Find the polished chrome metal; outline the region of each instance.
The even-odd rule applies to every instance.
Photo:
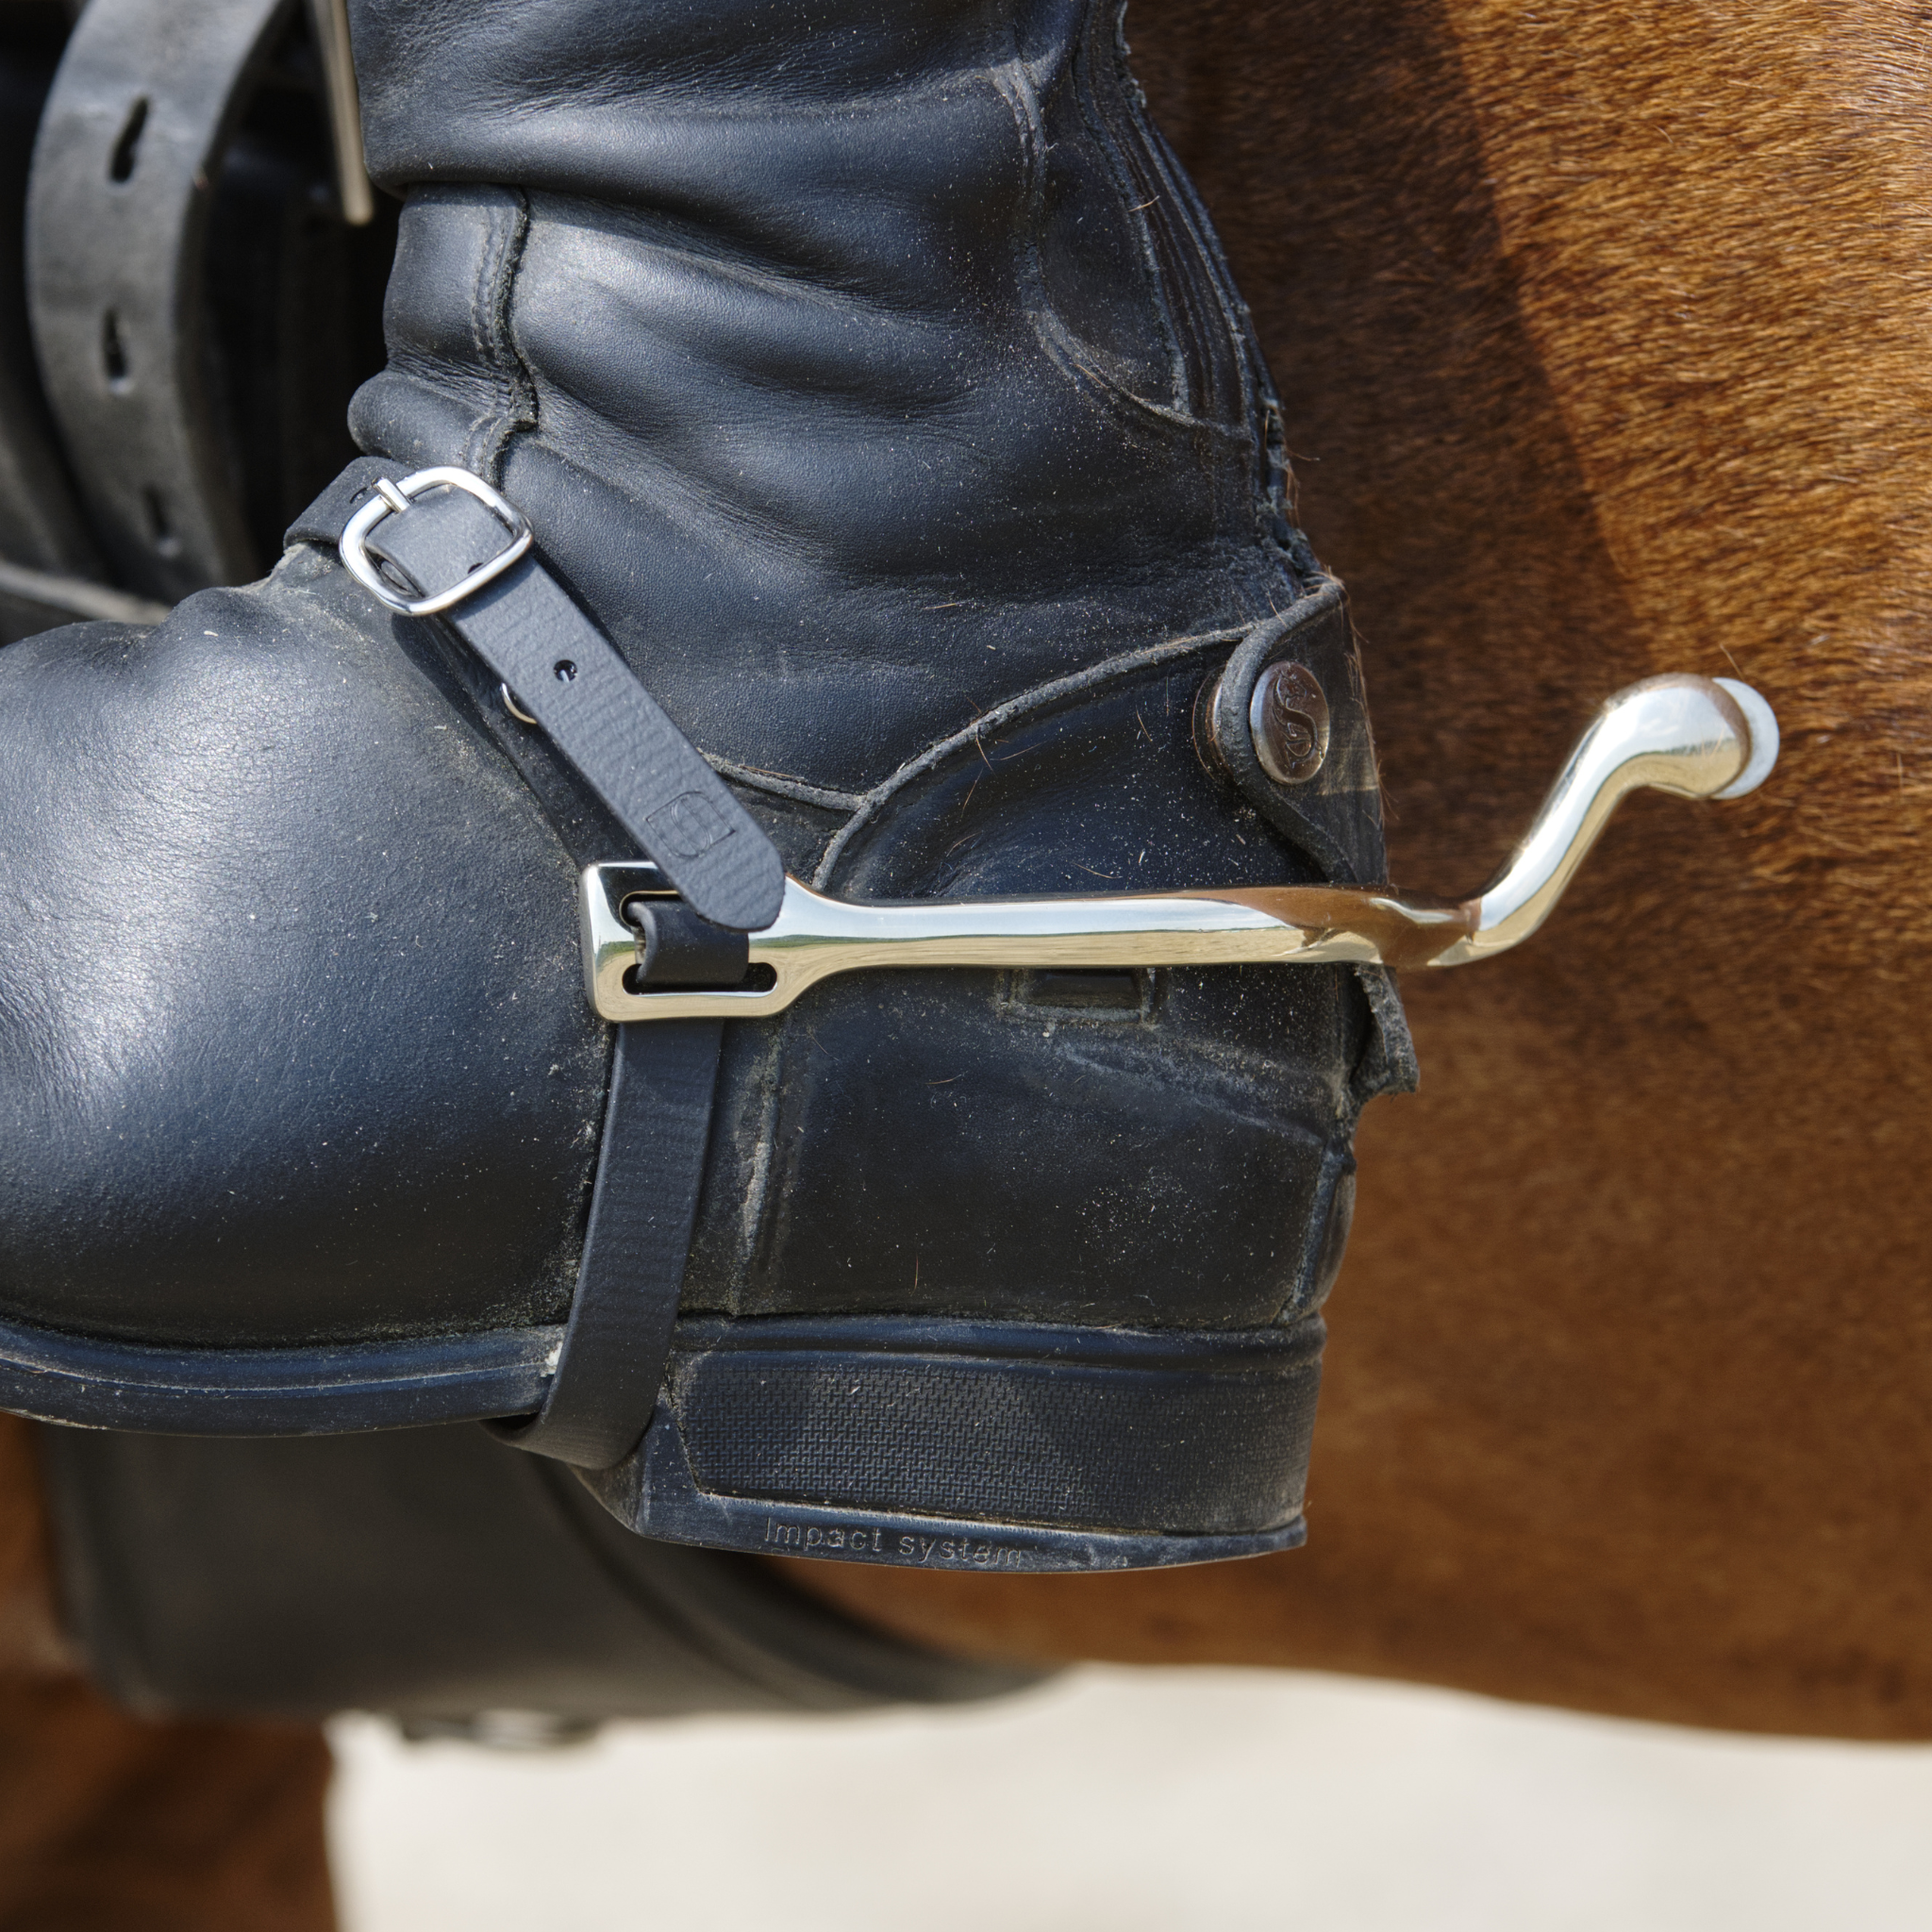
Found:
[[[362,586],[392,609],[417,618],[453,608],[512,566],[531,548],[534,534],[520,509],[484,480],[461,468],[440,466],[418,472],[395,483],[387,478],[378,479],[375,494],[347,523],[339,544],[343,564]],[[413,499],[439,486],[459,489],[483,503],[505,526],[510,540],[507,547],[444,591],[413,600],[399,593],[385,581],[366,552],[368,537],[386,517],[407,511]]]
[[[617,910],[627,891],[604,875],[625,868],[592,866],[584,874],[582,898],[587,989],[596,1010],[609,1021],[694,1017],[750,1017],[780,1011],[812,985],[832,974],[864,969],[940,966],[1085,968],[1425,958],[1465,934],[1457,908],[1430,908],[1371,892],[1329,888],[1246,888],[1163,894],[872,905],[835,900],[789,878],[778,920],[749,939],[749,966],[770,968],[774,982],[764,990],[633,993],[625,982],[637,961],[636,934]]]
[[[69,575],[47,573],[0,560],[0,593],[84,620],[152,625],[164,621],[172,606]]]
[[[1475,900],[1472,932],[1429,964],[1461,965],[1508,950],[1534,933],[1547,918],[1619,803],[1635,790],[1653,789],[1688,798],[1735,797],[1763,782],[1776,758],[1778,740],[1774,716],[1762,697],[1736,680],[1677,675],[1653,678],[1626,688],[1607,701],[1579,740],[1524,838],[1503,871]]]
[[[1249,708],[1249,727],[1257,759],[1267,775],[1278,783],[1291,786],[1306,783],[1318,774],[1325,760],[1330,741],[1330,715],[1324,693],[1311,672],[1299,663],[1281,661],[1268,668],[1255,683]]]
[[[1780,734],[1776,718],[1768,701],[1751,687],[1736,678],[1719,677],[1711,681],[1731,696],[1743,715],[1750,741],[1750,754],[1742,773],[1727,786],[1711,795],[1716,799],[1728,800],[1743,796],[1760,787],[1774,767],[1780,748]]]
[[[768,969],[773,983],[760,989],[653,992],[626,986],[638,960],[637,935],[620,910],[628,897],[663,889],[656,869],[637,864],[593,865],[583,874],[581,906],[587,992],[608,1021],[766,1015],[783,1009],[810,986],[834,974],[884,967],[1085,968],[1361,962],[1402,968],[1463,964],[1516,946],[1542,924],[1621,798],[1644,787],[1691,798],[1735,797],[1761,783],[1777,757],[1777,724],[1763,698],[1736,681],[1671,675],[1636,684],[1608,700],[1582,736],[1522,844],[1485,892],[1456,902],[1368,889],[1317,886],[1247,887],[1091,897],[859,905],[828,897],[789,878],[778,920],[748,940],[751,969]]]
[[[358,92],[352,57],[347,0],[308,0],[309,18],[323,83],[324,105],[330,134],[339,211],[346,225],[360,226],[372,222],[375,211],[374,191],[366,168]]]
[[[508,714],[526,725],[539,726],[540,721],[523,708],[506,681],[500,681],[499,688],[501,701]]]

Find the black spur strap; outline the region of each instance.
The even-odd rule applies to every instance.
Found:
[[[339,541],[344,566],[385,605],[411,616],[441,618],[485,660],[699,915],[740,933],[772,924],[784,894],[784,868],[771,841],[637,679],[625,659],[539,560],[522,513],[483,480],[447,468],[397,478],[384,463],[356,464],[291,529],[291,540]],[[664,1376],[706,1165],[724,1024],[701,1021],[618,1027],[598,1166],[572,1309],[541,1413],[491,1426],[516,1446],[590,1469],[610,1467],[631,1451],[650,1423]]]
[[[516,1446],[588,1469],[608,1469],[627,1456],[651,1422],[669,1355],[705,1167],[724,1023],[700,1019],[650,1028],[635,1024],[619,1026],[594,1191],[572,1308],[546,1403],[532,1421],[491,1424],[494,1432]]]
[[[458,469],[435,469],[401,479],[376,477],[372,496],[340,533],[343,563],[376,597],[408,615],[442,617],[484,660],[701,917],[736,931],[758,930],[776,920],[784,893],[784,865],[770,841],[639,680],[622,656],[531,552],[531,535],[519,511],[489,485]]]

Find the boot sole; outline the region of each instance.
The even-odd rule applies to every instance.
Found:
[[[655,1422],[629,1459],[584,1479],[619,1518],[647,1537],[720,1548],[955,1569],[1052,1571],[1135,1568],[1222,1559],[1293,1547],[1305,1539],[1301,1507],[1325,1332],[1320,1318],[1249,1331],[1135,1331],[1051,1324],[852,1316],[680,1321]],[[380,1343],[270,1350],[165,1349],[0,1324],[0,1408],[77,1425],[200,1435],[294,1435],[403,1427],[527,1413],[540,1407],[562,1329],[540,1327]]]
[[[952,1569],[1049,1571],[1132,1568],[1214,1560],[1293,1547],[1305,1539],[1301,1506],[1320,1375],[1322,1321],[1239,1332],[1132,1331],[1040,1324],[851,1317],[680,1323],[663,1400],[639,1451],[615,1470],[586,1477],[608,1507],[642,1535],[720,1548]]]
[[[268,1349],[167,1347],[67,1334],[12,1322],[0,1322],[0,1408],[49,1422],[167,1434],[268,1436],[344,1433],[528,1413],[541,1406],[564,1330],[560,1324],[389,1341]]]

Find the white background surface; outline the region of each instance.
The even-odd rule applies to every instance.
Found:
[[[1241,1932],[1250,1926],[1331,1932],[1835,1932],[1932,1928],[1932,1750],[1737,1740],[1525,1710],[1445,1692],[1280,1674],[1091,1670],[1024,1698],[962,1711],[799,1721],[716,1720],[616,1730],[576,1751],[517,1757],[452,1744],[406,1745],[375,1720],[341,1721],[334,1842],[345,1932],[608,1932],[643,1926],[660,1932]]]

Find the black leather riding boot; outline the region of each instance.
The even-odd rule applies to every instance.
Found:
[[[1203,211],[1144,114],[1108,5],[582,0],[547,8],[368,0],[354,14],[371,172],[408,200],[388,310],[391,367],[358,394],[351,425],[368,455],[303,520],[269,580],[190,598],[157,630],[76,625],[0,653],[0,1399],[33,1414],[147,1428],[294,1432],[546,1411],[627,1348],[650,1366],[648,1397],[611,1454],[542,1423],[506,1433],[584,1465],[609,1508],[654,1536],[883,1560],[1028,1568],[1191,1560],[1296,1541],[1326,1295],[1346,1239],[1356,1116],[1409,1064],[1387,979],[1342,966],[854,972],[777,1013],[732,1021],[691,1060],[676,1026],[625,1025],[612,1092],[613,1030],[585,1000],[576,908],[581,867],[678,856],[725,835],[675,811],[633,837],[531,690],[509,691],[462,624],[399,615],[341,566],[336,541],[377,486],[448,465],[495,485],[534,532],[534,558],[726,782],[797,879],[844,901],[958,900],[1379,878],[1383,861],[1368,723],[1341,603],[1286,517],[1277,408]],[[587,1304],[593,1255],[671,1287],[678,1316],[665,1368]],[[428,590],[408,555],[409,510],[372,547],[392,588]]]

